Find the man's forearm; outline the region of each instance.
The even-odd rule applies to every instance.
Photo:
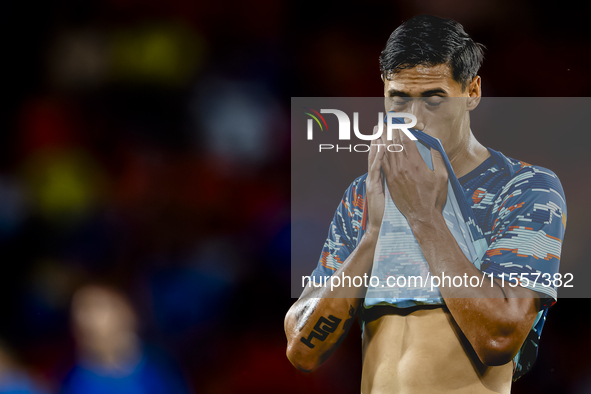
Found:
[[[285,318],[285,330],[288,341],[287,356],[294,365],[303,371],[310,371],[316,368],[330,356],[344,338],[354,319],[357,314],[366,291],[365,287],[345,286],[342,280],[339,286],[331,286],[330,281],[323,286],[305,293],[292,307]],[[377,233],[380,229],[374,230],[368,228],[358,245],[337,271],[333,275],[343,275],[351,277],[367,275],[371,269],[377,241]]]
[[[506,282],[503,288],[496,278],[492,282],[488,279],[482,287],[472,287],[469,282],[463,282],[461,286],[440,285],[439,289],[452,315],[470,342],[481,359],[486,364],[501,364],[507,362],[521,345],[533,323],[537,312],[538,300],[533,298],[534,293],[519,286],[511,287]],[[409,221],[429,266],[431,274],[440,278],[444,275],[452,278],[456,276],[470,278],[474,276],[482,278],[483,274],[467,259],[449,230],[441,213],[435,211],[429,219]]]
[[[482,277],[483,273],[470,262],[460,248],[447,226],[442,214],[435,212],[430,218],[421,220],[409,220],[410,224],[414,234],[421,247],[423,254],[429,265],[432,276],[441,278],[443,274],[451,277],[458,276],[462,277],[466,274],[468,278],[472,276]],[[490,286],[490,279],[487,286],[483,286],[476,289],[469,286],[449,286],[440,286],[439,289],[444,299],[448,299],[463,298],[472,298],[477,295],[486,298],[505,298],[504,294],[499,286]]]

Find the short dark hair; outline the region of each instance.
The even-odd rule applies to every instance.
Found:
[[[419,65],[432,66],[447,64],[451,68],[453,79],[465,89],[472,79],[476,76],[484,58],[484,45],[474,42],[466,32],[461,24],[453,20],[427,15],[418,15],[401,24],[390,36],[385,47],[380,56],[380,69],[384,78],[388,80],[392,73],[396,73],[404,69],[414,68]]]

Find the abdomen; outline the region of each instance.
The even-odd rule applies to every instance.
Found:
[[[372,321],[366,322],[363,339],[363,358],[362,393],[464,393],[509,393],[511,385],[512,363],[496,367],[488,367],[482,364],[463,335],[447,309],[443,307],[428,308],[422,307],[405,310],[391,307],[381,307],[385,313]]]

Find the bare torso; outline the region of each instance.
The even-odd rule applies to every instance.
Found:
[[[511,362],[501,366],[489,367],[482,364],[461,332],[446,307],[425,307],[400,309],[386,306],[372,308],[366,317],[363,339],[363,367],[361,391],[364,394],[374,394],[395,393],[400,394],[423,393],[510,393],[513,366]]]

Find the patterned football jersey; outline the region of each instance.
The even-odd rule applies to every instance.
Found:
[[[469,201],[476,220],[489,245],[481,264],[481,272],[512,282],[517,278],[526,278],[519,281],[520,285],[539,293],[541,301],[541,309],[529,335],[514,360],[514,381],[531,368],[536,357],[539,340],[549,307],[557,301],[557,295],[554,277],[559,271],[560,254],[566,226],[567,211],[563,189],[557,176],[548,169],[509,158],[489,148],[491,156],[470,173],[459,179],[465,198]],[[323,277],[332,275],[354,250],[365,230],[366,216],[364,216],[366,174],[353,181],[346,191],[334,215],[317,267],[311,275],[312,279],[321,283]]]

